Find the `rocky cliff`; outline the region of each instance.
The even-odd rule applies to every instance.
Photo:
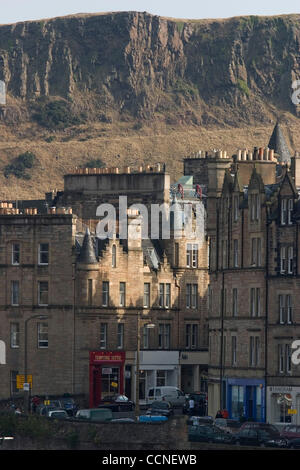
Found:
[[[248,126],[266,128],[266,138],[262,145],[267,144],[271,127],[279,116],[299,130],[300,107],[291,101],[293,81],[300,80],[300,14],[269,17],[242,17],[220,20],[179,20],[162,18],[145,13],[121,12],[112,14],[80,15],[0,26],[0,80],[5,81],[7,92],[7,104],[0,107],[1,140],[5,143],[16,141],[19,150],[33,150],[28,142],[22,147],[25,138],[36,144],[39,139],[56,139],[55,152],[66,157],[66,149],[58,145],[59,131],[63,132],[63,141],[71,142],[80,132],[83,139],[99,138],[124,134],[129,128],[141,138],[140,129],[147,129],[148,135],[168,134],[170,130],[177,132],[179,126],[185,126],[184,131],[214,129],[215,141],[201,137],[204,143],[215,147],[221,142],[226,146],[238,132],[233,133],[231,137],[217,136],[222,129],[241,129]],[[16,155],[11,152],[13,145],[0,147],[0,162],[4,163]],[[120,143],[121,151],[113,149],[112,153],[124,155],[124,163],[132,151]],[[114,157],[100,146],[101,155],[107,163],[116,164]],[[153,148],[156,155],[162,158],[164,149],[156,143]],[[298,130],[290,133],[290,144],[298,136]],[[195,151],[200,143],[195,140]],[[194,148],[190,144],[187,153]],[[86,157],[96,157],[95,153]],[[250,145],[246,138],[245,146]]]
[[[75,112],[88,119],[109,119],[115,114],[125,113],[145,119],[153,119],[158,113],[171,121],[178,119],[206,124],[211,123],[232,124],[269,121],[271,108],[298,113],[291,100],[293,80],[300,79],[300,14],[275,17],[241,17],[223,20],[179,21],[135,12],[113,14],[72,16],[47,20],[0,26],[0,77],[6,84],[8,92],[11,96],[25,100],[27,105],[40,98],[60,97],[72,101]]]

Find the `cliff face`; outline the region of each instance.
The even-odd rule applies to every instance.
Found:
[[[292,82],[300,78],[300,15],[290,15],[278,17],[243,17],[221,20],[180,21],[162,18],[145,13],[128,12],[112,14],[72,16],[47,20],[0,26],[0,79],[6,83],[9,98],[5,113],[17,106],[27,111],[19,114],[20,119],[28,119],[39,104],[55,97],[69,100],[74,113],[88,120],[105,121],[126,116],[147,119],[163,118],[167,122],[181,122],[199,124],[221,124],[238,125],[248,123],[268,123],[284,110],[298,116],[300,110],[291,102]]]

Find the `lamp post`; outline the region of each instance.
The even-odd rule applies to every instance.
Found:
[[[48,319],[48,315],[33,315],[25,320],[24,333],[24,383],[28,384],[27,383],[27,378],[28,374],[27,371],[28,371],[27,367],[28,361],[27,340],[27,326],[29,321],[36,318],[41,320]],[[29,410],[29,389],[24,389],[24,412],[27,414]]]
[[[155,327],[155,324],[149,322],[149,319],[142,320],[141,317],[140,312],[138,312],[137,319],[137,345],[136,366],[136,396],[135,413],[136,417],[138,417],[140,412],[139,395],[139,386],[140,362],[140,355],[141,335],[141,326],[143,326],[150,329]]]

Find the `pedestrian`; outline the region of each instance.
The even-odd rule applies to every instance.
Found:
[[[228,410],[224,409],[221,411],[222,418],[227,419],[229,418],[229,415]]]
[[[222,418],[223,417],[221,411],[222,410],[218,410],[216,415],[215,418]]]
[[[195,404],[193,397],[190,397],[189,402],[189,412],[191,416],[194,412]]]

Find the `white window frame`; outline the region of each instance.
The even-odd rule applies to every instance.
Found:
[[[280,249],[280,273],[282,274],[286,272],[286,246],[282,246]]]
[[[150,308],[150,294],[151,290],[150,283],[144,283],[144,290],[143,303],[143,307],[146,308]]]
[[[108,307],[109,305],[109,281],[102,281],[102,307]]]
[[[120,282],[119,285],[119,304],[121,307],[125,307],[126,305],[126,282]]]
[[[49,344],[48,327],[48,323],[44,322],[38,322],[37,325],[37,340],[38,348],[40,349],[44,349],[48,348]]]
[[[18,243],[12,243],[12,255],[11,264],[15,266],[19,266],[20,264],[20,244]],[[15,261],[15,255],[19,256],[18,257],[18,261]],[[16,251],[15,247],[19,247],[18,248]]]
[[[45,306],[49,305],[49,282],[47,281],[38,281],[38,305],[41,306]],[[48,302],[46,303],[42,303],[41,300],[41,292],[42,294],[41,288],[41,284],[47,284],[47,298]],[[45,290],[44,292],[46,292]]]
[[[288,260],[287,264],[288,270],[288,274],[293,274],[293,261],[294,259],[293,246],[289,246],[287,249],[288,255]]]
[[[18,349],[20,346],[20,326],[18,322],[12,322],[10,325],[10,347],[14,349]]]
[[[12,280],[11,283],[11,305],[14,306],[19,306],[20,304],[20,284],[19,280]],[[16,290],[15,288],[16,286]]]
[[[281,202],[281,225],[286,225],[287,217],[287,199],[282,199]]]
[[[49,243],[45,242],[46,243],[39,243],[38,250],[38,265],[41,266],[45,266],[49,265]],[[47,253],[47,262],[42,262],[41,257],[42,259],[43,254],[44,254]],[[42,250],[42,245],[47,245],[47,250]]]
[[[293,199],[288,199],[288,223],[290,226],[293,222],[292,221],[292,215],[294,208],[294,203]]]

